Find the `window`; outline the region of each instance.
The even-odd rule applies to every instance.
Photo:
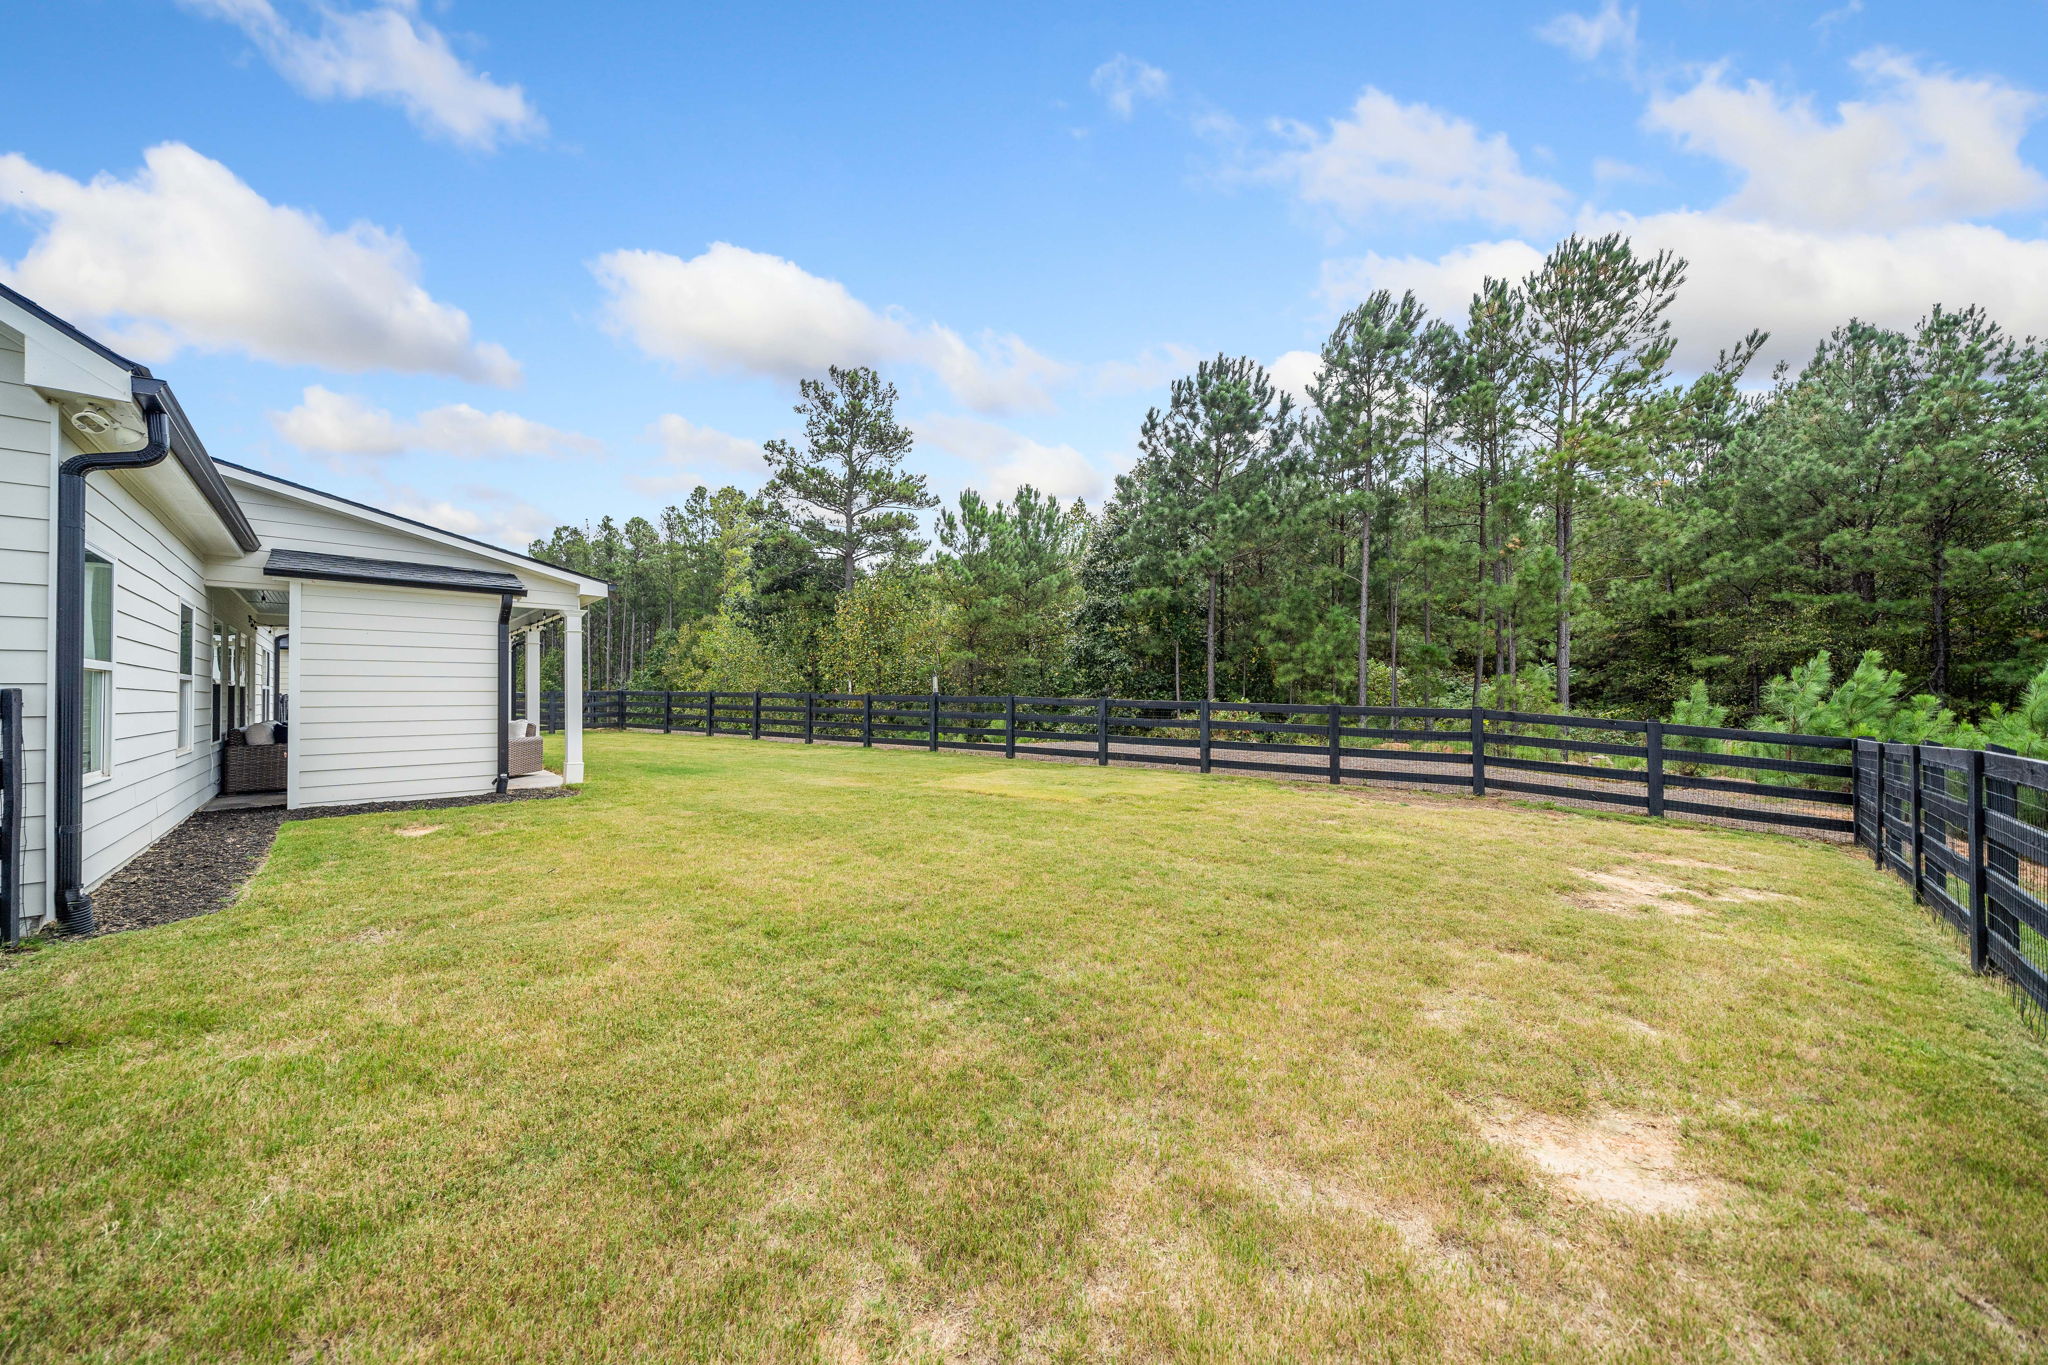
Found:
[[[195,614],[191,605],[180,605],[178,704],[177,717],[177,749],[181,754],[193,748],[195,728],[194,706],[195,690],[194,664],[195,652]]]
[[[83,768],[86,775],[106,775],[112,772],[113,685],[113,562],[88,549],[85,558],[84,603]]]

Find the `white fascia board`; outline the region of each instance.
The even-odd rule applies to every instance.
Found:
[[[131,372],[6,299],[0,297],[0,323],[24,337],[24,383],[38,389],[122,404],[132,403]]]
[[[343,498],[272,477],[218,460],[217,466],[225,479],[403,534],[446,548],[500,562],[515,572],[540,577],[571,587],[582,600],[595,601],[608,597],[608,584],[473,539],[447,532]]]

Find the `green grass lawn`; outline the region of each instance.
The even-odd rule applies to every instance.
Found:
[[[243,901],[218,915],[9,958],[0,991],[0,1359],[573,1359],[2007,1359],[2048,1349],[2048,1056],[1997,985],[1969,977],[1955,944],[1864,858],[1816,843],[1475,802],[1249,779],[677,736],[592,735],[589,786],[575,799],[289,824]]]

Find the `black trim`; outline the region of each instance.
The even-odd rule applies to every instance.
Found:
[[[158,464],[171,454],[172,428],[169,413],[157,393],[138,384],[136,398],[147,423],[148,444],[137,451],[76,455],[59,466],[56,585],[54,734],[51,742],[54,827],[52,889],[57,916],[70,933],[86,934],[94,929],[92,898],[83,888],[82,864],[84,593],[86,475],[97,470],[140,469]]]
[[[603,583],[609,588],[614,585],[593,575],[408,517],[353,499],[228,460],[217,460],[216,463],[303,492],[344,504],[382,517],[443,535],[484,549],[496,554],[508,555],[582,580]]]
[[[484,593],[514,597],[526,595],[527,587],[516,575],[505,572],[272,548],[263,572],[268,576]]]

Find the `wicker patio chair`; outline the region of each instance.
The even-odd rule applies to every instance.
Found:
[[[543,769],[543,741],[539,734],[537,725],[531,721],[512,722],[512,732],[508,742],[508,775],[517,776],[535,773]]]
[[[288,746],[282,743],[251,744],[242,729],[228,731],[224,741],[220,791],[224,795],[284,790],[287,782]]]

